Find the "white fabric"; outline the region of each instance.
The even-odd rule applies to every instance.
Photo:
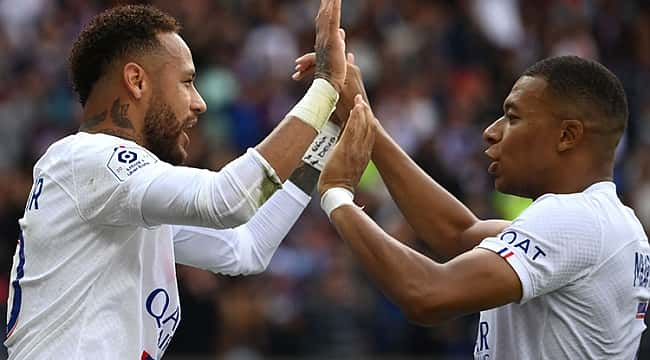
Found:
[[[335,88],[326,80],[316,77],[305,95],[294,107],[287,115],[299,118],[299,119],[320,131],[327,122],[331,115],[334,111],[339,98],[339,95]]]
[[[6,341],[11,359],[145,359],[145,351],[152,359],[160,359],[180,321],[180,312],[176,279],[172,225],[154,225],[163,222],[178,224],[222,224],[234,222],[220,219],[221,215],[229,216],[225,201],[237,202],[236,196],[228,193],[228,186],[250,188],[247,184],[259,184],[266,176],[264,169],[250,154],[244,155],[234,171],[241,171],[250,178],[248,183],[233,174],[227,178],[230,183],[223,183],[222,173],[175,167],[164,163],[135,143],[107,135],[79,133],[65,138],[52,145],[34,167],[35,183],[20,224],[24,240],[19,243],[12,268],[8,317],[9,334]],[[294,201],[286,212],[299,212]],[[236,273],[237,269],[222,266],[224,272]],[[221,246],[217,241],[212,246]]]
[[[250,219],[258,208],[281,186],[275,172],[270,173],[260,160],[261,156],[252,147],[246,154],[229,163],[215,177],[215,172],[199,169],[161,164],[165,169],[145,171],[139,171],[132,176],[139,178],[135,189],[123,188],[122,193],[134,196],[142,193],[143,199],[133,199],[137,202],[142,202],[141,214],[133,214],[124,221],[131,221],[135,218],[142,218],[142,224],[154,225],[174,223],[178,224],[222,228],[234,227]],[[110,206],[110,201],[106,206],[117,216],[127,216],[122,208]],[[117,201],[121,200],[118,196]]]
[[[302,160],[320,172],[322,171],[338,139],[341,129],[340,127],[332,122],[328,121],[320,132],[315,138],[305,153]]]
[[[634,359],[645,327],[643,318],[649,298],[650,249],[646,235],[632,210],[624,206],[617,197],[615,186],[612,182],[600,182],[591,186],[582,193],[570,194],[547,194],[538,199],[498,236],[484,240],[477,246],[496,252],[510,264],[522,282],[523,294],[520,302],[481,312],[474,359],[572,359]]]
[[[291,182],[287,181],[281,190],[275,193],[258,211],[248,222],[233,229],[216,229],[186,226],[173,226],[174,246],[177,263],[188,265],[227,275],[243,275],[259,273],[265,270],[278,247],[309,202],[311,198]]]
[[[321,208],[327,215],[330,219],[332,211],[344,205],[355,205],[353,200],[355,195],[347,189],[339,187],[334,187],[329,189],[322,195],[321,200]]]

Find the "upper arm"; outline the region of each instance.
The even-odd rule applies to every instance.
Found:
[[[461,233],[459,241],[462,245],[462,248],[466,251],[473,248],[486,238],[495,236],[501,232],[511,224],[511,222],[506,220],[488,220],[478,221]]]
[[[429,285],[428,296],[419,302],[420,313],[418,318],[426,322],[437,321],[461,314],[492,308],[513,302],[524,303],[532,299],[561,288],[587,275],[598,261],[601,251],[601,231],[598,221],[579,198],[549,196],[536,202],[511,224],[496,235],[491,234],[480,242],[476,248],[460,255],[447,263],[435,267],[436,280]],[[492,226],[499,227],[498,222],[491,225],[481,222],[472,230],[477,234],[488,234]]]
[[[432,289],[424,294],[426,298],[416,312],[410,314],[413,321],[424,324],[432,324],[461,315],[492,308],[519,301],[522,296],[522,286],[517,274],[507,262],[494,252],[484,249],[477,248],[460,255],[445,264],[437,265],[436,279],[431,282]]]
[[[163,173],[170,165],[163,163],[143,148],[136,146],[121,146],[115,143],[102,143],[98,145],[92,144],[84,144],[74,152],[72,179],[73,178],[75,197],[80,214],[86,221],[100,225],[123,226],[133,225],[142,226],[146,225],[141,211],[142,199],[151,180]]]

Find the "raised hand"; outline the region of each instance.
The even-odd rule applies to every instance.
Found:
[[[357,94],[361,94],[365,102],[369,105],[369,101],[365,89],[360,68],[355,63],[355,58],[352,53],[348,53],[346,62],[347,70],[344,85],[340,92],[340,96],[335,113],[340,122],[343,123],[347,120],[350,112],[354,106],[354,99]],[[292,79],[299,81],[314,73],[316,61],[316,53],[308,53],[296,59],[295,73],[292,75]]]
[[[322,78],[328,81],[339,93],[344,84],[346,76],[345,37],[345,32],[340,28],[341,8],[341,0],[321,0],[320,8],[315,20],[316,29],[314,74],[315,78]]]
[[[361,95],[357,95],[354,100],[355,105],[351,111],[346,125],[338,142],[332,152],[323,170],[319,179],[318,189],[321,195],[329,189],[335,187],[340,187],[345,188],[353,192],[370,159],[375,137],[375,128],[373,125],[373,116],[367,103],[363,100]]]

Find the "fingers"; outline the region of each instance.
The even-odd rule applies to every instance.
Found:
[[[357,137],[359,132],[359,124],[363,121],[362,117],[364,116],[362,108],[362,104],[358,103],[355,96],[355,104],[350,111],[346,124],[342,132],[340,141],[349,138],[353,139]]]
[[[345,33],[340,29],[341,15],[341,0],[321,0],[320,7],[316,19],[317,28],[327,29],[327,32],[329,32],[330,36],[334,36],[334,32],[338,32],[342,40],[346,39],[345,38]]]
[[[291,78],[296,81],[299,81],[305,78],[314,74],[315,72],[315,67],[313,66],[305,70],[299,71],[297,71],[291,75]]]
[[[300,57],[295,60],[296,65],[294,70],[297,71],[291,76],[293,80],[299,81],[308,76],[313,74],[315,70],[316,54],[313,52],[304,55]]]
[[[363,108],[364,104],[362,97],[358,94],[354,99],[355,104],[351,110],[345,127],[343,131],[342,138],[345,137],[345,138],[350,137],[354,139],[358,138],[358,136],[362,135],[362,128],[365,121],[365,113]]]
[[[316,56],[315,52],[312,52],[305,54],[297,58],[295,61],[296,64],[311,64],[315,63],[316,57]]]
[[[355,57],[353,53],[348,53],[347,56],[347,62],[352,65],[356,64],[355,63]]]
[[[330,3],[332,3],[332,16],[330,24],[334,29],[339,29],[340,31],[341,8],[341,0],[334,0]]]
[[[364,101],[363,103],[364,105],[363,109],[364,111],[366,123],[366,128],[365,141],[367,144],[371,144],[370,148],[374,142],[375,136],[375,132],[372,125],[373,124],[374,116],[370,107],[369,104]],[[357,95],[360,97],[362,95]]]

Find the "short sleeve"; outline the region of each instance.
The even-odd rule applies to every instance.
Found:
[[[75,197],[81,216],[87,221],[94,224],[117,226],[126,226],[130,225],[147,226],[143,218],[141,209],[143,197],[149,184],[171,166],[161,161],[146,149],[134,143],[106,137],[100,137],[90,141],[82,141],[75,150],[72,161]]]
[[[495,252],[507,261],[517,274],[522,284],[523,294],[520,303],[524,303],[534,298],[565,286],[586,275],[598,261],[602,248],[602,229],[594,210],[590,208],[585,198],[580,194],[574,195],[547,195],[537,200],[502,232],[495,237],[486,238],[478,246]]]

